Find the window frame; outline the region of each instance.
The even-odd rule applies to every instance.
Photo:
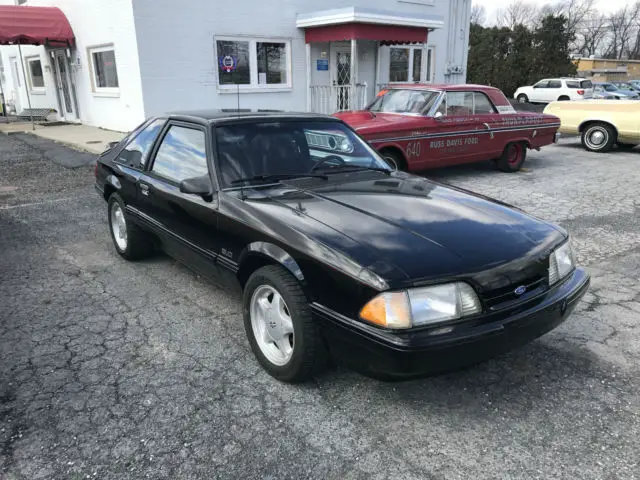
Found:
[[[391,58],[391,51],[394,49],[409,49],[409,61],[407,71],[407,81],[388,81],[389,85],[399,84],[422,83],[429,84],[434,83],[435,69],[435,45],[425,44],[411,44],[407,45],[389,46],[389,59],[387,72],[388,78],[390,78]],[[418,81],[413,81],[415,50],[421,50],[421,60],[420,77]]]
[[[213,41],[215,77],[218,93],[257,92],[289,91],[293,89],[292,77],[293,73],[292,66],[292,43],[291,38],[277,37],[243,36],[241,35],[214,35]],[[249,59],[250,83],[242,85],[234,84],[222,84],[220,81],[220,71],[217,41],[242,42],[249,42]],[[286,83],[278,84],[259,84],[257,43],[281,43],[285,45],[286,61]]]
[[[91,75],[91,79],[92,93],[96,96],[101,96],[120,97],[120,77],[118,71],[115,45],[111,43],[110,44],[106,44],[91,46],[87,47],[87,52]],[[96,74],[96,67],[93,54],[96,53],[106,52],[108,51],[113,51],[115,67],[118,78],[118,87],[98,87],[98,84]]]
[[[202,131],[205,137],[205,158],[209,177],[211,181],[215,191],[219,191],[216,175],[213,172],[212,151],[211,136],[213,128],[204,124],[170,119],[166,123],[158,135],[150,153],[144,169],[145,174],[159,181],[173,186],[179,188],[181,182],[158,174],[153,170],[156,160],[157,154],[167,134],[173,126],[182,127],[190,129]]]
[[[45,74],[44,65],[40,55],[32,55],[24,58],[25,65],[25,69],[27,73],[27,77],[26,81],[29,88],[29,94],[39,94],[41,95],[46,93],[46,89]],[[31,67],[30,63],[37,61],[41,64],[40,65],[42,74],[43,87],[33,87],[33,79]]]

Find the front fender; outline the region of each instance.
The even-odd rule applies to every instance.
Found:
[[[265,256],[281,265],[285,268],[297,279],[302,282],[305,280],[304,276],[300,267],[293,257],[280,247],[271,243],[258,241],[250,244],[240,253],[239,262],[240,267],[252,254],[257,254]]]

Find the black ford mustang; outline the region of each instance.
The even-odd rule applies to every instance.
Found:
[[[292,382],[307,379],[332,352],[365,372],[382,377],[406,377],[454,369],[486,359],[538,337],[563,322],[589,286],[589,275],[575,266],[568,237],[563,230],[496,201],[389,168],[379,155],[339,119],[307,114],[188,112],[150,119],[99,157],[96,167],[97,188],[108,203],[108,220],[116,251],[127,260],[142,258],[157,246],[201,273],[242,287],[246,335],[259,362],[275,378]]]

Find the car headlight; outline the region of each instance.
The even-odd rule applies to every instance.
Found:
[[[405,329],[418,326],[430,325],[457,319],[482,312],[482,308],[478,297],[472,287],[466,283],[457,282],[446,284],[412,289],[394,292],[384,292],[375,297],[364,306],[360,312],[360,318],[376,325],[394,329]]]
[[[564,278],[574,269],[575,265],[574,258],[571,246],[570,241],[567,242],[555,250],[551,255],[549,259],[549,285],[551,286],[560,281]]]

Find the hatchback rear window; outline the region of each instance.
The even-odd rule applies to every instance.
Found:
[[[582,88],[588,89],[593,88],[593,85],[591,81],[589,80],[584,80],[580,82],[581,89]]]

